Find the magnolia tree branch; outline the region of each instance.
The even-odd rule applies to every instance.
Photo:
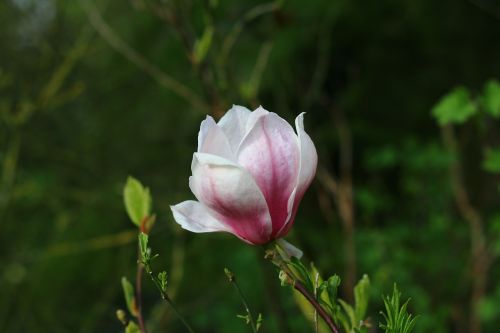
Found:
[[[450,166],[450,179],[454,197],[459,212],[463,218],[469,225],[471,241],[470,255],[471,265],[472,292],[470,302],[469,329],[469,333],[482,333],[481,322],[478,313],[479,302],[484,296],[486,289],[489,269],[491,264],[491,261],[486,244],[486,239],[484,234],[482,218],[476,208],[472,205],[464,182],[458,144],[453,129],[452,125],[445,125],[441,130],[443,141],[447,150],[453,155],[454,159]]]
[[[88,0],[81,0],[80,2],[86,13],[90,23],[99,34],[112,48],[153,78],[161,85],[182,98],[196,109],[206,112],[209,109],[204,100],[192,91],[192,90],[163,71],[157,66],[150,62],[143,56],[127,44],[119,37],[115,33],[102,17],[96,6]]]
[[[319,303],[316,299],[306,288],[301,282],[291,276],[289,272],[285,272],[291,280],[292,279],[291,283],[293,284],[294,289],[301,293],[314,308],[321,317],[325,322],[329,328],[333,333],[339,333],[338,329],[335,325],[332,318],[328,314],[325,310]]]

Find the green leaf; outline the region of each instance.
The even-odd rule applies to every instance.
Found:
[[[483,161],[483,169],[489,172],[494,173],[500,173],[500,149],[487,149],[485,152],[485,157]]]
[[[432,110],[432,114],[437,120],[440,125],[455,124],[460,124],[466,121],[477,112],[477,108],[475,104],[471,99],[469,92],[465,87],[458,87],[445,96],[436,104]]]
[[[130,283],[126,277],[122,277],[121,282],[125,300],[129,311],[134,317],[138,317],[138,311],[136,301],[134,288],[132,284]]]
[[[352,306],[346,302],[340,299],[338,301],[345,313],[347,318],[347,323],[344,323],[344,327],[348,322],[348,327],[349,327],[348,331],[350,331],[356,327],[356,317],[355,312]]]
[[[337,275],[333,275],[327,280],[327,284],[326,288],[331,304],[334,305],[337,303],[338,287],[340,286],[341,280],[339,276]]]
[[[385,312],[381,312],[385,320],[385,323],[380,323],[379,327],[385,330],[385,333],[410,333],[413,329],[416,323],[416,318],[407,312],[407,306],[410,300],[407,300],[404,304],[400,306],[400,300],[401,294],[398,290],[396,284],[394,284],[393,292],[392,296],[387,296],[383,297],[385,308]]]
[[[205,58],[210,48],[213,39],[214,29],[213,25],[208,25],[205,29],[202,36],[197,40],[194,45],[193,56],[193,61],[197,64],[201,63]]]
[[[141,333],[139,328],[135,322],[131,321],[130,321],[126,327],[125,329],[125,333]]]
[[[140,227],[142,220],[150,215],[151,211],[152,199],[148,188],[145,188],[139,181],[132,177],[128,177],[127,182],[124,188],[124,193],[123,191],[125,207],[128,215],[134,224]]]
[[[289,267],[298,278],[304,284],[308,291],[313,292],[314,290],[314,286],[309,271],[305,265],[298,258],[294,257],[290,257],[290,262],[287,263]]]
[[[500,117],[500,83],[496,80],[490,80],[484,86],[482,99],[485,110],[488,113],[492,116],[496,118]]]
[[[148,244],[149,238],[147,234],[141,232],[138,236],[139,248],[141,254],[141,258],[143,262],[146,262],[150,260],[150,251],[148,247]]]
[[[158,274],[158,280],[160,284],[161,290],[164,292],[168,291],[167,290],[167,273],[164,271],[163,271]]]
[[[368,277],[365,273],[362,278],[354,288],[355,310],[355,317],[357,323],[361,322],[365,319],[366,313],[367,308],[369,300],[369,294],[370,282]]]

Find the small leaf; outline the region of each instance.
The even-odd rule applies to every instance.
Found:
[[[369,294],[370,282],[368,277],[365,273],[362,278],[354,288],[355,310],[355,314],[356,322],[361,322],[365,319],[366,313],[367,308],[369,300]]]
[[[261,313],[259,313],[256,321],[256,329],[258,332],[260,328],[261,328],[263,320],[263,317]]]
[[[500,83],[496,80],[490,80],[484,86],[482,99],[486,112],[492,116],[496,118],[500,117]]]
[[[165,271],[161,271],[163,272],[158,273],[158,280],[160,284],[161,290],[164,292],[166,292],[167,286],[167,273]]]
[[[143,219],[149,216],[151,212],[151,207],[152,201],[149,189],[144,187],[139,181],[132,177],[128,177],[127,182],[124,188],[124,193],[123,191],[125,207],[129,217],[135,225],[140,226]]]
[[[287,263],[289,267],[298,278],[301,282],[303,282],[306,288],[311,292],[313,292],[314,288],[314,286],[309,271],[299,259],[295,257],[290,257],[290,262]]]
[[[437,120],[440,125],[455,124],[462,124],[477,112],[477,108],[475,104],[471,99],[469,92],[465,87],[458,87],[445,96],[436,104],[432,110],[432,114]]]
[[[141,333],[139,328],[135,322],[131,321],[130,321],[126,327],[125,329],[125,333]]]
[[[139,248],[141,256],[141,260],[144,262],[151,260],[150,255],[150,251],[148,247],[148,244],[149,238],[147,234],[141,232],[138,236]]]
[[[138,317],[138,311],[135,297],[135,293],[133,285],[130,283],[126,277],[122,277],[121,282],[127,307],[129,311],[134,317]]]
[[[248,314],[244,315],[242,315],[238,314],[237,317],[238,318],[243,319],[247,325],[248,324],[250,323],[250,318]]]
[[[331,303],[334,307],[337,302],[338,288],[340,286],[341,280],[339,276],[337,275],[332,275],[327,281],[326,289]]]
[[[202,62],[205,58],[210,48],[213,39],[214,29],[213,25],[208,25],[205,29],[202,36],[194,43],[193,58],[194,63],[198,64]]]
[[[489,172],[494,173],[500,173],[500,149],[487,149],[485,153],[485,157],[483,161],[483,169]]]

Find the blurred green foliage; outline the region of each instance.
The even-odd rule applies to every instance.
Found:
[[[500,196],[498,182],[500,46],[500,16],[498,0],[410,1],[312,0],[308,1],[150,0],[111,1],[9,0],[0,2],[0,315],[1,332],[123,332],[122,324],[114,317],[117,309],[126,307],[120,283],[122,276],[134,278],[137,258],[137,230],[123,209],[122,189],[129,174],[146,184],[155,198],[153,211],[159,216],[149,241],[161,255],[154,264],[169,272],[169,293],[198,332],[248,332],[248,328],[235,315],[242,312],[240,301],[228,285],[222,268],[230,266],[254,311],[264,313],[263,332],[305,332],[314,330],[286,289],[281,289],[275,270],[264,262],[262,251],[225,234],[190,234],[179,229],[172,219],[168,205],[191,198],[187,183],[199,124],[208,112],[217,118],[234,103],[256,108],[259,104],[291,121],[298,113],[306,111],[306,128],[318,147],[320,166],[317,179],[305,196],[290,238],[326,276],[338,273],[347,287],[366,273],[370,276],[372,298],[368,307],[374,329],[383,318],[381,294],[389,294],[395,281],[406,297],[411,297],[409,311],[420,315],[414,332],[496,333],[500,324],[500,267]],[[151,332],[182,332],[182,326],[160,300],[151,282],[144,280],[143,307]],[[341,299],[353,299],[347,288],[339,291]]]

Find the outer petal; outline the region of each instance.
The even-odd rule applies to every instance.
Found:
[[[232,105],[234,106],[219,120],[218,125],[222,130],[225,134],[228,140],[230,145],[233,152],[237,152],[236,151],[239,145],[246,133],[246,125],[251,112],[250,110],[244,107],[236,105]]]
[[[264,195],[270,212],[273,226],[272,238],[286,223],[288,216],[288,201],[296,185],[299,171],[299,150],[297,138],[291,126],[283,119],[272,112],[259,117],[254,125],[241,144],[237,156],[238,163],[250,172]]]
[[[230,160],[234,160],[234,155],[230,146],[230,144],[226,136],[219,126],[215,122],[213,118],[208,116],[201,124],[200,129],[198,136],[198,152],[212,154],[220,156]]]
[[[188,200],[171,207],[175,221],[183,228],[190,231],[199,233],[221,231],[230,231],[230,228],[220,221],[215,218],[204,205],[196,201]]]
[[[271,228],[271,220],[266,202],[262,193],[252,177],[246,170],[226,159],[208,154],[194,153],[192,169],[193,175],[190,179],[190,188],[201,203],[218,213],[223,222],[231,228],[236,235],[252,244],[264,244],[270,240]]]
[[[302,198],[307,189],[313,180],[316,173],[318,159],[316,149],[311,139],[304,129],[303,118],[304,113],[302,113],[296,118],[295,123],[298,137],[300,152],[300,166],[296,186],[288,202],[289,214],[286,224],[276,237],[282,237],[286,235],[292,226],[294,221],[295,215]]]

